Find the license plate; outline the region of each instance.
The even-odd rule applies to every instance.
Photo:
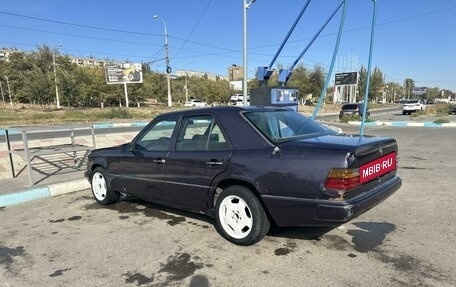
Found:
[[[378,159],[368,163],[361,166],[360,171],[360,181],[361,183],[372,180],[385,174],[391,171],[396,169],[396,153],[394,152],[389,154]]]

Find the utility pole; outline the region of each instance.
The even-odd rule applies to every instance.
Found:
[[[59,45],[55,48],[54,48],[52,53],[53,59],[53,68],[55,84],[56,102],[57,109],[60,109],[59,93],[58,88],[58,83],[56,69],[55,52],[55,50],[62,46],[62,44],[57,44]]]
[[[8,94],[10,99],[10,103],[11,109],[14,109],[12,98],[11,90],[10,89],[9,78],[6,76],[4,76],[7,82]]]
[[[247,67],[247,9],[249,9],[252,3],[253,3],[257,0],[252,0],[248,3],[247,4],[247,0],[242,0],[243,2],[243,102],[244,106],[247,106],[247,99],[248,95],[247,88],[247,79],[248,81],[247,72],[248,74]]]
[[[171,107],[172,105],[171,91],[170,78],[170,74],[172,70],[169,63],[169,52],[168,39],[167,26],[165,20],[160,17],[156,15],[155,14],[152,18],[161,20],[164,26],[165,39],[165,43],[166,63],[166,68],[167,82],[168,102],[168,107]]]
[[[6,106],[5,101],[4,94],[1,82],[0,80],[0,87],[2,98],[3,104],[5,108]]]

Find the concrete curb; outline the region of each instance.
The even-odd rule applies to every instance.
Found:
[[[16,191],[16,192],[4,195],[0,195],[0,207],[9,206],[18,204],[23,203],[34,200],[53,196],[57,196],[78,191],[84,190],[90,188],[89,182],[85,179],[79,179],[66,182],[57,183],[46,186],[38,187],[32,187],[28,189]]]
[[[366,122],[365,125],[368,126],[383,126],[404,127],[434,127],[441,128],[452,127],[452,128],[456,127],[456,122],[445,123],[423,122],[418,122],[396,121],[392,121],[394,122],[386,121],[387,122],[380,121],[376,121],[374,122]],[[358,121],[349,121],[348,124],[352,125],[356,125],[360,126],[362,122]]]
[[[124,123],[98,123],[93,125],[95,129],[111,128],[118,127],[142,127],[146,126],[149,122],[139,121],[138,122]]]

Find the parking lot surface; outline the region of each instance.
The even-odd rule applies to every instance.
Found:
[[[455,246],[456,238],[454,194],[456,172],[455,129],[429,128],[368,127],[365,134],[392,136],[399,142],[399,175],[404,179],[401,189],[380,205],[339,228],[273,228],[263,241],[249,247],[236,246],[223,239],[215,230],[210,219],[204,216],[162,207],[129,198],[108,207],[97,205],[89,190],[35,201],[0,209],[0,287],[27,286],[456,286],[456,255]],[[342,125],[343,130],[357,132],[357,127]]]

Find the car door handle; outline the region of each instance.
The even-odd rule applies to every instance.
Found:
[[[164,159],[155,159],[154,158],[153,163],[159,164],[163,164],[167,161]]]
[[[213,160],[211,160],[205,163],[210,166],[218,165],[222,165],[223,163],[224,162]]]

